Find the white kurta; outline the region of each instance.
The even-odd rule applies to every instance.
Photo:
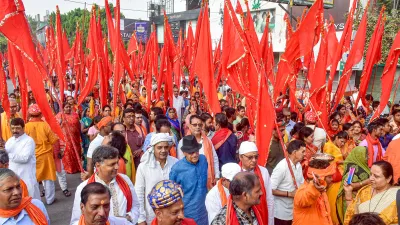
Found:
[[[214,168],[215,178],[220,178],[220,173],[219,164],[218,155],[217,155],[214,147],[212,143],[211,144],[212,150],[214,162]],[[181,139],[178,144],[177,153],[177,157],[179,160],[184,158],[185,157],[181,149],[181,148],[183,144],[182,139]],[[204,154],[203,141],[204,141],[202,136],[200,143],[202,146],[200,150],[199,149],[199,154],[205,155]],[[208,141],[212,142],[209,140],[208,140]]]
[[[267,169],[265,167],[259,166],[258,166],[261,172],[264,182],[264,186],[266,190],[266,196],[268,211],[268,225],[274,225],[274,198],[272,192],[272,186],[270,178],[270,176]],[[250,171],[253,172],[255,171]]]
[[[127,213],[131,217],[133,222],[129,223],[126,219],[127,224],[136,224],[138,220],[139,214],[139,201],[135,191],[135,188],[128,176],[122,174],[118,174],[126,181],[130,188],[132,195],[132,208],[130,212],[126,213],[127,205],[127,200],[121,189],[117,184],[116,179],[112,180],[109,185],[106,185],[104,181],[103,181],[96,175],[95,181],[100,183],[104,185],[110,189],[111,184],[115,184],[115,190],[117,194],[118,206],[118,215],[114,215],[113,208],[113,202],[114,201],[110,200],[110,211],[109,216],[124,217]],[[72,212],[71,220],[70,224],[73,224],[80,219],[81,213],[80,205],[81,201],[81,192],[83,188],[87,185],[88,179],[79,185],[76,190]]]
[[[29,195],[33,198],[41,200],[40,194],[39,187],[36,177],[36,165],[35,146],[35,142],[31,137],[24,133],[23,135],[17,138],[13,136],[6,142],[5,147],[9,157],[9,168],[13,171],[24,181],[28,189]]]
[[[173,165],[179,160],[175,158],[168,155],[167,161],[163,169],[157,160],[156,167],[151,166],[145,163],[140,163],[137,170],[136,175],[135,189],[139,200],[140,206],[140,213],[138,223],[145,222],[150,225],[155,217],[154,212],[149,203],[147,199],[147,196],[151,191],[155,184],[160,181],[169,179],[169,174]]]
[[[178,97],[173,96],[173,107],[176,109],[177,115],[179,122],[182,122],[182,108],[185,108],[185,105],[184,100],[182,96],[178,96]]]
[[[211,223],[215,217],[219,214],[220,210],[223,208],[219,191],[217,185],[215,185],[207,194],[205,203],[208,214],[208,223],[211,224]],[[229,194],[229,190],[223,186],[225,193],[228,199]]]

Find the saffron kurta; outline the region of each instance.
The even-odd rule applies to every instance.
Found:
[[[195,165],[189,162],[184,158],[177,162],[172,168],[170,174],[170,179],[176,182],[181,185],[184,193],[183,201],[184,203],[184,211],[185,217],[190,218],[195,220],[198,225],[208,225],[208,216],[207,211],[205,206],[205,202],[207,191],[207,173],[208,165],[206,157],[203,155],[199,155],[199,160]]]
[[[10,121],[7,117],[6,113],[4,112],[2,113],[1,114],[1,131],[2,139],[6,142],[10,137],[11,139],[12,135],[10,128],[10,123],[11,119],[10,117]],[[16,113],[15,116],[15,118],[20,118],[20,117],[19,113]]]
[[[49,180],[56,181],[56,169],[54,160],[53,155],[53,145],[58,139],[57,137],[46,122],[39,120],[41,121],[36,121],[28,122],[25,126],[25,130],[26,134],[33,138],[35,142],[36,146],[35,150],[36,160],[36,177],[39,182],[45,180]]]

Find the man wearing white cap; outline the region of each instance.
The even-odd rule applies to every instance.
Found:
[[[227,204],[227,200],[229,196],[229,185],[233,178],[237,173],[241,172],[241,168],[238,164],[234,163],[228,163],[224,165],[223,164],[222,168],[222,177],[212,189],[207,194],[205,203],[208,214],[208,220],[210,224],[223,207]]]
[[[138,221],[138,225],[145,224],[151,224],[155,216],[154,212],[152,208],[147,200],[147,196],[151,191],[155,184],[163,180],[169,180],[169,176],[172,166],[178,161],[176,158],[169,156],[169,151],[172,145],[172,137],[167,133],[156,133],[152,135],[150,145],[151,146],[144,154],[141,159],[136,175],[135,191],[136,191],[139,200],[140,206],[139,211],[140,213]]]
[[[274,225],[274,197],[273,199],[270,177],[267,169],[257,164],[258,159],[259,155],[258,153],[258,149],[254,142],[245,141],[241,143],[239,150],[240,165],[242,170],[252,172],[257,175],[260,181],[261,185],[261,189],[263,193],[260,204],[256,205],[256,207],[260,213],[262,218],[264,219],[263,224]]]

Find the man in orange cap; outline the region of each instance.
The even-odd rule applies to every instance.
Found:
[[[331,164],[327,161],[318,159],[310,160],[308,171],[307,173],[308,179],[305,183],[300,186],[296,193],[294,200],[293,221],[293,225],[308,224],[316,224],[333,225],[330,213],[330,206],[328,201],[328,197],[326,193],[327,188],[332,182],[333,178],[332,178],[336,171],[336,163]]]

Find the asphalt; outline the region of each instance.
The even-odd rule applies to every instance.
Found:
[[[72,195],[69,197],[65,197],[60,188],[58,181],[55,182],[56,190],[55,202],[50,205],[45,204],[48,213],[50,218],[51,225],[69,225],[70,220],[73,206],[73,204],[76,188],[81,182],[80,177],[80,173],[76,174],[67,174],[67,178],[68,188]],[[45,199],[43,197],[41,202],[45,203]]]

